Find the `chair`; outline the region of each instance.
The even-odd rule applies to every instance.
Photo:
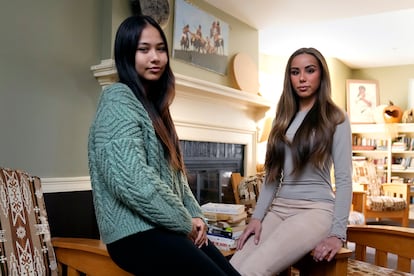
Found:
[[[45,206],[42,195],[40,183],[40,179],[36,177],[32,177],[23,171],[0,168],[0,246],[0,275],[58,275],[57,264],[52,244]]]
[[[410,188],[410,184],[402,183],[381,183],[381,178],[378,176],[375,164],[370,161],[364,160],[353,160],[353,182],[354,187],[352,205],[353,203],[353,210],[363,213],[365,219],[374,218],[378,221],[385,218],[395,220],[400,222],[403,227],[408,227],[409,223]],[[363,185],[362,191],[356,189],[357,185]]]
[[[348,226],[347,236],[349,242],[355,243],[355,258],[350,258],[348,262],[348,271],[349,275],[357,275],[350,272],[357,271],[362,275],[371,274],[373,271],[378,272],[374,275],[403,275],[400,273],[390,273],[395,271],[389,267],[392,258],[396,259],[396,270],[404,272],[408,272],[412,273],[411,263],[414,258],[414,229],[396,226],[364,225],[357,225],[355,226]],[[373,263],[368,263],[369,250],[374,251]]]
[[[264,173],[258,173],[255,175],[248,177],[242,177],[240,173],[232,173],[231,178],[231,182],[233,190],[236,205],[237,204],[253,205],[254,206],[256,202],[259,195],[260,190],[264,180]]]
[[[120,269],[110,258],[105,247],[99,240],[72,238],[51,238],[49,224],[42,191],[40,178],[20,170],[4,168],[0,168],[0,275],[103,275],[132,275]]]

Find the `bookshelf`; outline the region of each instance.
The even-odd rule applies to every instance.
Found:
[[[371,159],[377,164],[377,170],[380,174],[382,171],[383,182],[413,182],[414,178],[414,123],[398,123],[396,124],[352,124],[353,156],[359,156]]]

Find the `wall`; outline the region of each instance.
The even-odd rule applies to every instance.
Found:
[[[250,56],[255,63],[258,64],[258,31],[248,25],[212,6],[202,0],[191,0],[190,3],[199,9],[214,16],[221,21],[225,22],[229,25],[230,31],[228,44],[229,50],[229,66],[233,56],[239,52],[243,52]],[[103,59],[108,59],[113,58],[113,44],[117,28],[124,18],[130,15],[128,1],[115,1],[105,0],[106,6],[104,19],[105,25],[110,26],[103,35],[105,39],[105,49]],[[171,58],[171,65],[174,72],[230,87],[236,88],[232,78],[230,69],[225,76],[190,64],[183,61]],[[175,1],[169,0],[170,10],[171,14],[167,25],[164,29],[171,51],[174,23],[174,11]],[[108,46],[108,41],[112,41],[109,49]]]
[[[331,76],[332,90],[332,99],[341,107],[346,109],[346,79],[378,80],[379,84],[380,104],[388,104],[389,100],[393,100],[394,104],[400,106],[403,110],[411,108],[407,106],[409,91],[409,79],[414,79],[414,65],[355,69],[351,69],[339,60],[335,58],[326,57]],[[283,80],[284,72],[288,57],[272,56],[261,54],[259,60],[259,65],[261,88],[260,92],[270,99],[277,101],[283,88]],[[273,115],[274,109],[267,113]]]
[[[283,84],[286,65],[289,57],[272,56],[261,54],[259,60],[259,66],[261,86],[260,91],[266,98],[274,102],[278,101],[283,89]],[[346,79],[351,78],[352,72],[346,65],[336,58],[325,57],[330,71],[332,90],[332,98],[341,108],[346,109],[346,90],[345,83]],[[268,112],[268,116],[274,116],[274,109]]]
[[[215,16],[221,21],[226,22],[229,26],[230,31],[228,45],[230,62],[232,57],[239,52],[245,53],[250,56],[257,65],[259,57],[258,50],[258,31],[233,17],[215,8],[201,0],[192,0],[191,3],[203,11]],[[171,62],[172,67],[175,72],[223,85],[235,88],[233,81],[230,74],[226,75],[222,75],[202,69],[178,60],[174,59]],[[170,18],[169,26],[167,26],[166,31],[169,38],[169,45],[172,45],[172,41],[173,18]]]
[[[408,99],[409,79],[414,78],[414,65],[407,65],[403,66],[384,67],[374,68],[367,68],[355,70],[352,71],[352,77],[356,79],[371,80],[379,80],[380,104],[388,104],[389,100],[392,100],[394,104],[404,109],[408,109],[407,103]]]
[[[17,1],[3,1],[0,11],[0,30],[2,44],[0,54],[0,124],[1,128],[0,159],[0,166],[20,168],[44,178],[83,176],[88,176],[87,151],[87,137],[90,123],[94,115],[101,88],[89,68],[112,56],[113,37],[120,22],[129,15],[129,0],[82,0],[60,1],[49,0],[37,1]],[[258,60],[257,31],[201,1],[191,1],[207,12],[214,14],[221,20],[229,23],[231,30],[229,45],[231,55],[241,51],[247,52],[254,60]],[[175,72],[216,83],[230,86],[231,82],[228,76],[224,76],[178,61],[172,60],[172,65]],[[166,28],[167,37],[172,40],[172,30],[173,16],[171,16],[169,24]],[[173,9],[173,0],[169,6]]]
[[[0,149],[0,166],[20,168],[42,177],[87,175],[87,164],[86,139],[91,118],[93,117],[100,88],[90,71],[90,65],[100,61],[100,42],[101,38],[100,25],[100,0],[42,1],[2,1],[0,16],[1,49],[0,54],[0,124],[1,128]]]

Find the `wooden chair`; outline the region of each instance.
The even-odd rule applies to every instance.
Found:
[[[56,260],[52,244],[48,221],[39,178],[31,176],[24,171],[6,168],[0,168],[0,275],[58,275]]]
[[[233,190],[235,202],[237,204],[251,205],[254,207],[260,192],[261,186],[264,180],[264,173],[262,172],[247,178],[242,177],[240,173],[232,173],[231,178],[231,182]],[[243,185],[243,187],[240,186]]]
[[[230,182],[231,182],[232,187],[234,195],[235,203],[236,204],[240,204],[240,198],[239,189],[238,187],[241,181],[242,181],[242,177],[240,173],[232,173]]]
[[[348,241],[355,243],[355,262],[353,259],[349,259],[349,271],[351,271],[354,266],[360,271],[364,268],[368,271],[381,271],[382,273],[374,275],[387,275],[387,273],[391,274],[389,268],[388,270],[376,267],[374,266],[386,267],[388,266],[389,254],[395,254],[397,257],[397,270],[404,272],[412,272],[411,267],[411,262],[414,258],[414,229],[396,226],[362,225],[357,225],[353,226],[348,226]],[[368,247],[375,250],[374,264],[367,264],[367,251]]]
[[[23,171],[14,169],[0,168],[0,260],[0,275],[67,275],[71,276],[88,275],[95,276],[109,275],[131,275],[118,267],[110,258],[105,246],[100,240],[73,238],[51,238],[50,230],[43,195],[40,177],[32,176]]]
[[[366,219],[375,218],[373,219],[380,220],[386,218],[400,222],[403,227],[408,227],[409,223],[410,190],[412,185],[404,183],[381,183],[376,174],[376,167],[372,162],[366,161],[353,161],[354,173],[353,180],[363,186],[363,191],[353,191],[352,210],[363,213]]]

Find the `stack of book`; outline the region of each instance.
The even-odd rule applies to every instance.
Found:
[[[201,206],[204,215],[208,222],[208,231],[207,235],[209,240],[215,244],[219,249],[225,251],[235,249],[237,240],[239,238],[246,226],[247,213],[245,209],[245,205],[239,204],[211,203],[207,203]]]
[[[407,144],[404,142],[393,142],[392,145],[392,149],[395,153],[396,151],[400,152],[398,151],[403,151],[407,150]]]

